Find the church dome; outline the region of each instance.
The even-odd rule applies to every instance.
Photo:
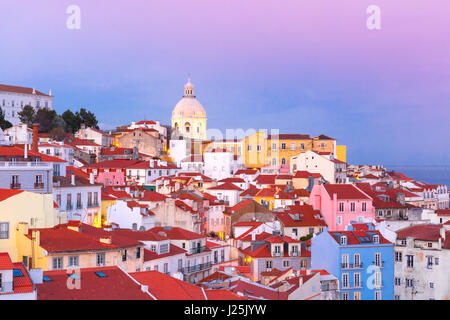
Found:
[[[177,103],[173,111],[172,116],[173,119],[180,118],[206,118],[206,112],[201,104],[196,98],[194,94],[194,87],[189,79],[187,83],[184,88],[184,95],[182,99]]]

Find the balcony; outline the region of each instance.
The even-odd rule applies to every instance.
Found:
[[[344,269],[362,269],[363,267],[363,266],[362,262],[356,264],[352,263],[341,263],[341,268]]]
[[[386,262],[382,261],[378,262],[378,263],[374,261],[372,261],[372,264],[378,267],[383,268],[384,268],[384,263]]]
[[[195,265],[196,266],[190,266],[183,268],[178,268],[178,271],[184,274],[188,274],[205,270],[211,268],[212,265],[211,262],[207,262],[207,263]]]
[[[36,183],[38,182],[34,183],[34,189],[44,189],[44,183],[40,182],[42,183]]]
[[[200,246],[202,247],[191,248],[189,252],[191,254],[198,254],[203,252],[206,251],[206,246]]]
[[[10,189],[21,189],[21,184],[19,183],[11,183],[10,185]]]
[[[281,257],[282,253],[280,252],[272,252],[272,256],[275,257]]]
[[[53,168],[52,164],[48,162],[34,161],[0,161],[0,170],[31,169],[51,169]]]

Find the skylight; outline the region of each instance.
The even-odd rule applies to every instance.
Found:
[[[24,276],[21,269],[13,269],[13,277],[22,277]]]
[[[53,280],[51,278],[47,276],[43,276],[43,281],[45,282],[49,282]]]
[[[95,272],[96,275],[101,278],[105,278],[108,276],[102,272]]]

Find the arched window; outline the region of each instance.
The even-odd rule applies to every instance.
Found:
[[[284,158],[282,158],[281,163],[283,165],[287,164],[286,163],[286,159]]]
[[[190,126],[191,126],[189,122],[186,122],[185,125],[185,132],[188,133],[190,132]]]

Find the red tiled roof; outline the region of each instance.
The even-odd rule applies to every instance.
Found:
[[[13,146],[0,146],[0,156],[25,157],[24,156],[25,149],[17,147]],[[37,152],[31,151],[33,150],[28,150],[27,155],[28,153],[28,158],[39,158],[41,161],[46,162],[66,162],[66,161],[56,157],[50,156]]]
[[[223,183],[227,182],[234,183],[245,183],[245,182],[242,178],[236,177],[228,177],[230,178],[226,178],[218,181],[219,182],[223,182]]]
[[[333,194],[337,194],[337,198],[340,199],[352,199],[350,200],[359,199],[371,199],[359,189],[353,185],[349,184],[324,184],[323,186],[329,195],[331,199],[333,198]]]
[[[339,245],[340,241],[340,236],[344,235],[347,236],[347,245],[366,245],[369,243],[368,242],[362,242],[360,238],[361,237],[367,237],[370,241],[373,235],[375,234],[379,236],[379,243],[382,244],[390,244],[392,243],[385,238],[384,238],[381,233],[377,230],[371,230],[367,231],[361,230],[354,230],[352,231],[338,231],[340,232],[329,231],[329,233],[335,240]],[[370,242],[372,245],[373,243],[374,242]]]
[[[319,209],[315,211],[311,205],[294,205],[286,207],[283,212],[274,212],[279,219],[285,227],[295,227],[320,226],[325,227],[327,225]],[[295,219],[296,216],[299,219]]]
[[[238,187],[234,184],[229,182],[226,182],[222,184],[215,187],[212,187],[207,190],[233,190],[242,191],[244,190]]]
[[[242,297],[231,291],[226,289],[208,289],[210,290],[205,290],[208,300],[247,300],[243,297]]]
[[[13,269],[13,265],[11,260],[9,254],[5,252],[1,252],[3,253],[0,253],[0,270],[9,270]]]
[[[151,191],[147,190],[145,191],[143,196],[139,198],[139,201],[143,201],[158,202],[163,201],[169,197],[165,195],[155,191]]]
[[[0,91],[16,93],[25,94],[33,94],[33,88],[24,87],[7,85],[0,84]],[[35,90],[36,95],[45,96],[50,97],[50,96],[41,92],[37,90]]]
[[[13,263],[13,268],[21,270],[21,271],[24,276],[17,277],[13,277],[14,289],[14,294],[26,293],[30,293],[34,291],[34,287],[32,281],[29,276],[27,271],[21,262],[16,262],[18,263]]]
[[[164,274],[157,271],[147,271],[143,272],[130,273],[131,276],[140,283],[147,286],[150,293],[159,300],[206,300],[203,289],[199,287]]]
[[[268,135],[268,140],[276,139],[277,140],[309,140],[311,139],[309,135],[305,134],[280,134],[278,135]]]
[[[407,237],[411,237],[420,240],[433,241],[437,241],[441,238],[440,233],[441,225],[427,224],[422,225],[416,225],[402,229],[397,231],[397,239],[406,239]]]
[[[129,148],[113,147],[108,147],[106,148],[102,148],[101,151],[101,155],[132,155],[133,153],[133,148]]]
[[[72,289],[67,286],[68,275],[66,270],[50,271],[44,272],[44,276],[50,277],[51,281],[45,281],[41,284],[37,284],[38,300],[154,300],[151,296],[141,290],[141,286],[125,273],[115,266],[111,267],[84,268],[80,270],[81,285],[80,289]],[[94,272],[101,272],[107,277],[100,277]]]
[[[254,181],[255,181],[256,184],[269,185],[275,184],[275,179],[277,175],[264,175],[260,174],[260,175],[256,177]]]
[[[119,159],[115,159],[113,160],[108,160],[88,165],[87,167],[90,168],[106,168],[125,169],[131,166],[143,161],[139,160],[135,160]]]
[[[155,227],[149,230],[149,231],[158,233],[162,232],[166,234],[167,238],[174,240],[191,240],[204,238],[206,237],[202,235],[188,230],[176,227]]]
[[[435,213],[439,215],[450,215],[450,209],[437,209],[439,210],[435,210]]]
[[[23,190],[5,189],[0,189],[0,201],[3,201],[21,193],[25,191]]]
[[[237,170],[234,174],[235,176],[238,175],[254,175],[259,173],[259,170],[257,169],[241,169]]]
[[[146,249],[144,249],[144,261],[149,261],[167,257],[176,255],[186,253],[187,251],[176,246],[170,243],[170,247],[169,252],[163,254],[159,254]]]

